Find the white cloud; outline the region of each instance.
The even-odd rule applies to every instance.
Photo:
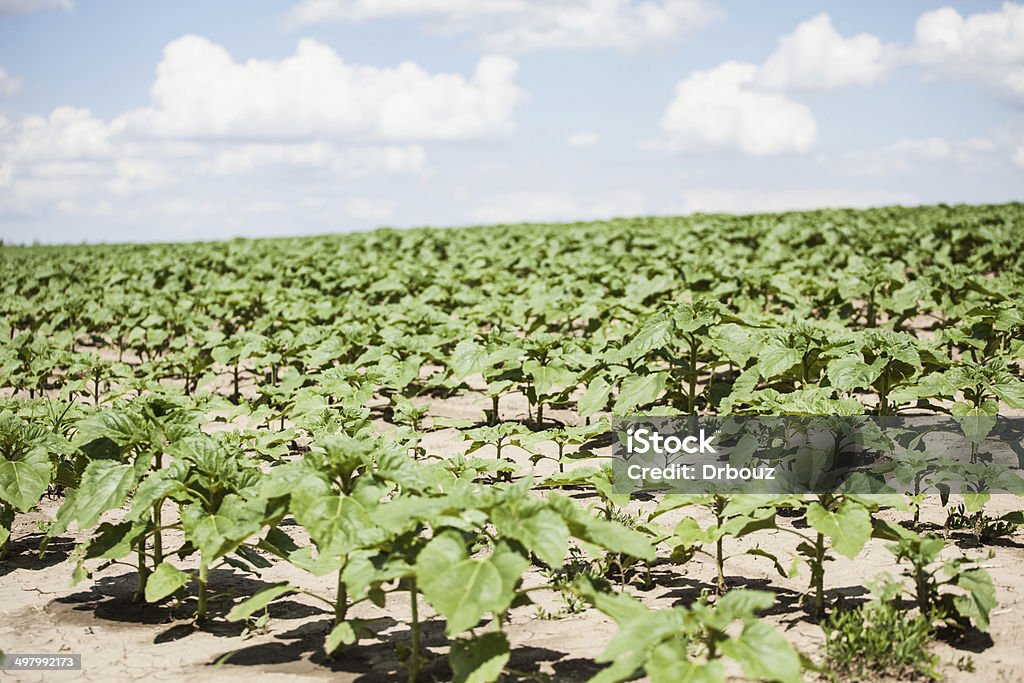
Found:
[[[477,36],[480,42],[490,49],[505,52],[520,52],[540,50],[607,49],[635,50],[657,42],[666,42],[686,35],[704,26],[719,16],[720,12],[711,0],[304,0],[289,11],[288,20],[293,26],[328,21],[355,22],[398,17],[419,17],[427,20],[429,29],[448,34],[467,34]]]
[[[4,69],[0,66],[0,95],[8,95],[16,93],[20,90],[22,83],[22,79],[18,77],[13,77]]]
[[[469,214],[471,220],[480,223],[507,223],[568,220],[592,220],[642,214],[646,207],[646,199],[643,194],[632,190],[622,190],[599,195],[576,196],[564,191],[528,191],[504,193],[484,198]]]
[[[394,201],[368,198],[352,198],[347,201],[345,205],[349,215],[357,219],[367,221],[381,221],[393,217],[395,206]]]
[[[827,12],[799,24],[793,32],[781,38],[777,49],[765,61],[758,74],[758,82],[768,87],[781,88],[829,89],[854,85],[865,86],[875,83],[884,75],[888,67],[886,50],[879,38],[869,34],[860,34],[846,39],[836,31]]]
[[[582,147],[593,146],[600,140],[600,136],[598,133],[589,131],[582,131],[570,135],[567,139],[567,144],[572,147]]]
[[[687,213],[705,212],[754,213],[825,208],[863,208],[896,204],[910,205],[920,203],[913,194],[889,191],[867,191],[842,188],[824,188],[761,190],[708,188],[687,190],[683,194],[683,211]]]
[[[219,178],[273,172],[275,168],[307,168],[310,182],[328,184],[358,179],[371,174],[429,174],[425,150],[419,141],[497,136],[511,131],[514,106],[525,96],[514,82],[516,63],[504,57],[485,57],[470,77],[449,73],[429,73],[411,62],[391,68],[348,65],[330,48],[310,40],[301,41],[295,55],[276,61],[235,62],[222,47],[200,37],[187,36],[169,44],[158,67],[149,105],[104,121],[86,109],[66,106],[11,122],[0,115],[0,209],[27,214],[80,211],[91,216],[98,201],[123,201],[126,197],[206,175],[211,183]],[[354,204],[352,211],[375,221],[383,217],[383,205]],[[372,143],[373,138],[410,141],[402,144]],[[193,209],[187,216],[201,220],[207,215]]]
[[[759,89],[756,84],[758,66],[730,61],[705,71],[696,71],[676,85],[674,96],[660,123],[665,139],[661,144],[673,149],[687,149],[705,146],[733,148],[750,155],[768,155],[805,152],[814,144],[817,134],[817,126],[813,115],[807,107],[778,93]]]
[[[213,137],[326,137],[392,140],[470,139],[510,133],[513,128],[513,111],[525,96],[515,82],[517,63],[504,57],[482,57],[471,78],[449,73],[431,74],[412,61],[390,68],[346,64],[333,49],[312,39],[301,39],[294,55],[279,61],[259,60],[236,63],[225,48],[200,36],[188,35],[167,45],[157,71],[157,78],[151,90],[152,106],[127,113],[120,121],[128,130],[142,134],[196,138]]]
[[[16,161],[41,161],[59,159],[103,159],[111,157],[113,150],[111,139],[113,131],[109,125],[97,118],[87,109],[71,107],[57,107],[48,117],[32,116],[23,119],[18,126],[9,126],[7,132],[14,135],[3,147],[5,156]]]
[[[1024,167],[1024,140],[1022,140],[1020,144],[1016,149],[1013,155],[1012,159],[1015,164],[1019,166]],[[1,173],[0,177],[2,177]]]
[[[168,184],[174,181],[174,176],[166,166],[159,161],[147,159],[124,158],[115,160],[113,165],[114,177],[107,182],[107,189],[116,194],[127,194],[151,190]]]
[[[209,160],[201,163],[198,167],[199,172],[214,175],[235,175],[253,172],[266,166],[302,166],[329,170],[349,178],[360,177],[373,172],[402,173],[417,173],[423,171],[426,161],[426,152],[419,145],[341,148],[326,142],[285,144],[281,143],[245,144],[231,146],[217,153]]]
[[[57,8],[65,10],[69,10],[73,8],[73,0],[0,0],[0,16],[20,14],[32,12],[45,9]]]
[[[400,17],[435,15],[461,17],[521,12],[527,3],[522,0],[305,0],[289,10],[288,19],[293,26],[299,26],[324,22],[358,22]]]
[[[897,173],[917,172],[926,167],[933,167],[937,164],[955,162],[963,164],[976,160],[995,151],[996,144],[988,138],[971,138],[952,141],[936,137],[905,139],[879,148],[854,150],[844,153],[837,158],[821,157],[820,162],[827,165],[837,165],[845,170],[857,175],[890,176]]]
[[[924,13],[915,24],[915,44],[905,56],[907,60],[931,66],[938,73],[952,77],[982,80],[998,90],[1024,98],[1024,5],[1006,1],[999,10],[962,16],[955,8],[947,7]]]

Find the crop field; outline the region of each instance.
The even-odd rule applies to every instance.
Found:
[[[678,681],[1024,680],[1024,487],[1019,464],[999,465],[978,454],[956,472],[977,483],[972,491],[952,490],[940,475],[910,473],[912,493],[835,491],[797,494],[622,492],[612,466],[613,420],[635,416],[929,416],[983,420],[1024,416],[1024,204],[622,219],[577,224],[393,230],[315,237],[176,244],[0,246],[0,651],[81,655],[82,671],[0,671],[0,680],[152,680],[567,681]]]

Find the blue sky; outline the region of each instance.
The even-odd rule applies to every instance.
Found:
[[[1024,7],[1014,3],[869,2],[837,3],[689,0],[296,0],[276,2],[97,2],[85,0],[0,0],[0,238],[12,242],[155,241],[334,232],[376,227],[589,219],[609,216],[947,202],[996,202],[1024,199]]]

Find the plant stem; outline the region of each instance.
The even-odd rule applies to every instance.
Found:
[[[136,602],[142,602],[145,598],[145,591],[150,573],[150,571],[146,563],[145,546],[145,536],[143,535],[138,542],[137,551],[137,585],[133,600]]]
[[[344,565],[338,570],[337,583],[337,590],[335,606],[335,613],[334,626],[338,625],[346,619],[348,603],[347,587],[342,578],[342,574],[344,570]]]
[[[691,335],[690,346],[689,371],[688,410],[688,414],[692,415],[696,414],[696,394],[697,372],[697,339]]]
[[[201,622],[205,621],[207,616],[207,588],[209,568],[205,558],[201,553],[200,560],[198,583],[198,599],[196,615],[196,621]]]
[[[823,533],[818,533],[816,537],[814,561],[812,565],[812,585],[815,591],[814,600],[814,606],[815,616],[821,619],[824,615],[824,598],[823,585],[825,556],[824,537]]]
[[[723,540],[721,536],[716,543],[716,561],[718,584],[717,588],[720,595],[724,595],[726,592],[726,584],[724,574]]]
[[[409,675],[408,679],[409,683],[415,683],[418,677],[420,666],[420,626],[418,616],[418,606],[416,581],[413,578],[410,583],[411,615],[411,650],[408,667],[409,669]]]

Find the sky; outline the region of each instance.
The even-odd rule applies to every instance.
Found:
[[[1023,200],[1024,179],[1024,4],[995,2],[686,0],[253,0],[192,1],[0,0],[0,237],[6,244],[197,240],[342,232],[385,226],[455,225],[580,220],[625,216]]]

